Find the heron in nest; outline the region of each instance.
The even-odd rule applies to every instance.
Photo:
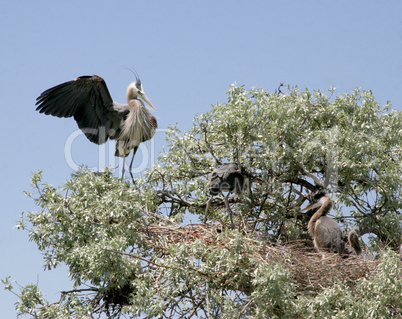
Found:
[[[331,210],[333,204],[330,196],[324,192],[319,192],[313,196],[312,201],[313,203],[302,210],[304,211],[317,209],[311,217],[308,223],[308,231],[312,237],[314,242],[314,245],[319,252],[333,252],[344,255],[351,253],[346,248],[343,239],[341,228],[335,220],[325,215]],[[353,249],[357,255],[361,253],[361,248],[359,242],[357,231],[353,229],[349,232],[348,237],[349,244]]]

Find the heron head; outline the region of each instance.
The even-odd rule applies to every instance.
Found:
[[[321,207],[324,203],[324,202],[331,196],[327,194],[322,192],[318,192],[320,193],[315,194],[312,199],[313,203],[309,205],[300,211],[306,211]]]
[[[143,100],[153,108],[155,109],[155,108],[148,98],[145,93],[140,79],[137,76],[136,81],[135,81],[130,84],[127,90],[127,98],[128,100],[136,98],[140,98]]]

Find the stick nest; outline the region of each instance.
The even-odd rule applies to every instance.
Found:
[[[296,291],[298,295],[316,295],[325,288],[333,285],[336,280],[341,281],[351,286],[355,284],[358,279],[367,277],[377,269],[379,259],[369,254],[341,256],[333,253],[322,254],[315,251],[309,240],[304,240],[282,243],[272,243],[267,238],[255,233],[249,234],[243,232],[245,244],[250,248],[245,253],[249,259],[271,264],[276,263],[283,265],[290,273],[292,282],[297,286]],[[153,246],[166,252],[170,245],[201,240],[207,245],[219,245],[224,249],[235,249],[228,238],[222,234],[226,231],[225,225],[218,223],[213,224],[163,225],[151,224],[143,230]],[[254,289],[250,286],[242,289],[247,295]]]
[[[329,253],[325,255],[316,252],[311,244],[311,240],[304,240],[282,243],[273,243],[269,241],[269,237],[256,233],[249,233],[239,230],[242,234],[242,245],[248,248],[235,253],[242,255],[243,260],[247,260],[245,267],[256,267],[258,263],[279,264],[286,268],[290,274],[290,280],[296,287],[296,296],[315,296],[327,287],[331,286],[337,281],[343,282],[351,287],[355,285],[358,279],[365,278],[376,272],[379,263],[378,259],[371,255],[363,253],[359,256],[351,255],[347,257]],[[127,258],[136,258],[146,263],[155,270],[156,281],[169,266],[160,264],[160,259],[154,255],[166,256],[170,254],[169,248],[173,245],[188,244],[199,240],[206,246],[212,245],[223,250],[236,250],[235,231],[229,228],[224,223],[195,224],[179,225],[166,219],[161,224],[160,220],[138,229],[153,251],[153,255],[148,257],[127,253]],[[255,288],[252,283],[251,275],[229,273],[222,269],[215,269],[210,272],[201,271],[190,267],[189,272],[196,272],[204,276],[211,276],[209,283],[216,283],[215,287],[209,286],[212,288],[233,290],[250,296]],[[98,295],[98,301],[103,300],[105,308],[111,310],[110,317],[119,314],[123,306],[129,304],[130,297],[137,292],[130,282],[130,278],[127,278],[127,284],[122,286],[109,283]],[[198,256],[194,255],[193,258],[202,260],[206,256]],[[252,273],[249,268],[248,274]]]

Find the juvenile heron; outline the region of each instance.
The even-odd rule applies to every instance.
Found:
[[[314,241],[314,245],[319,252],[335,252],[341,254],[349,254],[349,251],[345,248],[345,244],[342,238],[342,233],[341,228],[335,220],[327,216],[326,215],[332,207],[332,201],[330,195],[323,192],[319,192],[313,196],[313,203],[302,210],[303,211],[310,210],[318,208],[318,209],[311,217],[308,224],[308,230]],[[356,254],[360,254],[361,250],[356,230],[352,230],[349,234],[348,238],[350,246],[355,250]]]
[[[122,180],[125,172],[125,159],[133,148],[133,156],[128,170],[133,180],[132,165],[139,144],[152,138],[157,127],[157,121],[144,105],[140,98],[155,109],[153,105],[146,96],[140,79],[136,76],[136,80],[127,87],[127,104],[121,104],[113,101],[104,79],[94,74],[93,76],[81,76],[73,80],[55,86],[43,92],[37,99],[36,110],[42,113],[59,117],[74,117],[79,127],[90,141],[99,145],[104,143],[109,139],[116,139],[116,149],[115,156],[123,157]]]
[[[225,198],[225,205],[228,212],[231,220],[231,224],[233,224],[233,212],[230,208],[228,198],[232,191],[235,191],[235,193],[239,194],[243,191],[245,176],[244,177],[245,172],[241,165],[236,163],[226,163],[213,170],[209,178],[208,184],[207,186],[209,190],[211,195],[215,196],[220,194],[223,192],[228,192]],[[206,222],[208,216],[208,212],[210,204],[211,198],[207,202],[206,212],[205,213],[204,222]]]
[[[244,171],[240,164],[234,163],[226,163],[213,170],[209,178],[208,185],[209,190],[211,195],[218,195],[223,191],[227,191],[229,192],[234,191],[237,193],[241,193],[243,189],[244,183]]]

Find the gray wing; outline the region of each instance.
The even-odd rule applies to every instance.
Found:
[[[51,115],[59,117],[74,117],[79,127],[90,141],[99,144],[105,143],[109,137],[114,139],[120,128],[120,122],[124,115],[128,110],[121,104],[114,103],[111,97],[105,82],[101,77],[95,75],[91,76],[81,76],[72,81],[62,83],[43,92],[37,99],[36,105],[38,105],[36,110],[47,115]]]

